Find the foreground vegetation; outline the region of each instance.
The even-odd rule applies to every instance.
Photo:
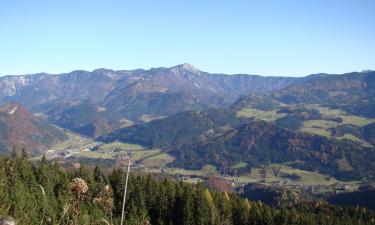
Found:
[[[44,159],[36,165],[27,159],[25,154],[18,156],[14,153],[10,156],[0,158],[0,216],[4,217],[9,216],[13,217],[17,224],[119,224],[125,178],[125,173],[120,169],[104,172],[98,167],[92,170],[82,167],[78,169],[63,169],[56,163],[48,164]],[[348,209],[326,205],[322,203],[305,203],[297,206],[282,208],[273,208],[258,202],[252,202],[226,192],[221,193],[209,191],[201,183],[193,185],[166,179],[131,175],[129,181],[128,200],[126,206],[126,224],[153,224],[157,225],[168,224],[190,225],[201,224],[231,224],[235,225],[256,224],[374,224],[375,213],[360,207]]]

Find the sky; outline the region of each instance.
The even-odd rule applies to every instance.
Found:
[[[243,73],[273,76],[301,76],[317,73],[341,73],[375,69],[375,0],[369,0],[214,0],[191,0],[187,1],[143,0],[132,1],[94,0],[31,0],[0,0],[0,75],[27,74],[42,72],[58,73],[81,69],[90,71],[98,68],[123,69],[166,67],[184,63],[190,63],[200,70],[215,73],[226,73],[230,74]]]

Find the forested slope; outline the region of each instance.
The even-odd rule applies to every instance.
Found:
[[[117,169],[104,173],[97,167],[91,170],[82,167],[78,169],[63,169],[57,163],[47,164],[45,160],[36,165],[27,160],[26,155],[18,156],[14,154],[8,157],[0,157],[0,217],[12,216],[18,224],[119,224],[125,176],[124,171]],[[130,176],[128,198],[126,208],[126,224],[138,225],[142,224],[165,225],[163,224],[191,225],[202,224],[206,225],[229,224],[237,225],[278,224],[373,224],[375,216],[374,212],[361,208],[348,209],[331,206],[321,203],[308,203],[289,208],[271,208],[259,202],[254,202],[243,199],[234,194],[210,192],[201,184],[192,185],[167,179],[155,179],[150,176]]]

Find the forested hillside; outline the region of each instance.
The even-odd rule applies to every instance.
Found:
[[[216,109],[201,111],[193,111],[183,112],[160,120],[156,120],[145,124],[136,125],[121,129],[99,138],[100,141],[109,142],[118,141],[134,143],[153,148],[160,148],[174,156],[176,160],[170,164],[175,167],[198,170],[209,164],[214,165],[222,174],[242,174],[247,173],[253,168],[259,167],[273,163],[290,163],[291,167],[311,171],[315,171],[332,176],[341,180],[360,180],[364,178],[374,179],[374,166],[371,159],[375,159],[375,150],[370,146],[361,146],[351,140],[327,137],[299,131],[297,130],[305,120],[315,120],[323,118],[330,120],[340,119],[335,117],[325,117],[316,110],[299,107],[292,108],[280,108],[280,113],[288,112],[288,115],[273,122],[255,119],[236,117],[234,110],[224,110]],[[361,127],[357,129],[360,137],[364,134],[369,135],[373,126],[371,124],[363,128],[369,131],[363,132]],[[340,127],[331,129],[337,137],[349,132]],[[237,164],[243,162],[246,166],[238,169],[232,167]],[[371,135],[365,139],[372,141]]]
[[[20,103],[8,103],[0,106],[0,153],[10,152],[13,147],[24,148],[31,154],[41,154],[56,144],[69,138],[66,133],[61,129],[53,125],[49,124],[43,120],[35,116],[26,109]]]
[[[375,149],[363,148],[350,141],[338,141],[321,136],[298,132],[279,127],[267,122],[255,120],[242,125],[231,131],[225,134],[209,140],[191,144],[187,144],[180,148],[173,148],[172,153],[176,158],[173,164],[176,166],[192,169],[202,168],[205,164],[212,164],[216,166],[225,173],[229,173],[233,172],[232,166],[240,162],[246,162],[248,168],[275,163],[297,162],[291,165],[294,167],[312,171],[319,171],[325,174],[329,174],[340,179],[351,179],[356,180],[365,177],[374,178],[374,166],[371,159],[375,158]],[[343,169],[338,162],[343,159],[350,166],[350,170]]]
[[[284,88],[266,93],[262,98],[263,104],[267,103],[269,104],[276,105],[281,103],[286,104],[320,104],[334,108],[339,108],[351,114],[356,115],[374,118],[375,116],[374,104],[373,100],[375,96],[375,72],[371,71],[360,73],[356,72],[337,75],[322,74],[306,76],[304,80],[304,83],[294,84]],[[246,97],[242,98],[235,103],[236,106],[247,107],[251,108],[253,107],[261,109],[261,107],[255,103],[259,102],[259,98],[256,98],[251,94]]]
[[[20,157],[13,152],[12,156],[0,157],[0,218],[12,217],[19,224],[91,224],[119,224],[123,194],[125,174],[121,169],[103,172],[98,166],[92,170],[82,167],[78,169],[62,169],[58,163],[47,164],[44,159],[36,165],[30,162],[24,152]],[[156,179],[149,176],[130,175],[125,224],[134,225],[145,224],[162,225],[166,224],[187,225],[215,225],[219,224],[248,225],[262,224],[266,225],[287,224],[374,224],[375,213],[360,207],[349,209],[331,206],[317,202],[306,203],[287,208],[272,208],[259,202],[253,202],[239,197],[235,194],[214,192],[208,190],[201,184],[188,184],[167,179]]]
[[[176,114],[163,119],[152,121],[148,123],[136,125],[120,129],[99,138],[99,140],[106,142],[112,142],[117,140],[125,142],[135,143],[154,148],[178,148],[185,144],[209,139],[215,136],[218,136],[248,120],[246,119],[237,117],[234,111],[223,109],[210,109],[202,111],[187,111]]]

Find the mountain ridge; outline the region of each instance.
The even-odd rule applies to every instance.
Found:
[[[299,78],[262,77],[257,75],[236,75],[212,74],[201,71],[188,63],[166,68],[162,67],[158,68],[130,70],[124,70],[96,69],[91,72],[80,70],[76,70],[72,72],[52,75],[44,73],[38,74],[0,77],[0,104],[9,101],[17,101],[33,112],[46,115],[49,121],[58,125],[63,112],[68,110],[75,106],[83,105],[100,106],[114,113],[116,120],[126,119],[139,122],[144,115],[151,117],[167,116],[186,110],[199,110],[212,107],[226,107],[233,103],[239,96],[254,92],[264,92],[278,89],[303,81]],[[89,120],[79,126],[87,125],[98,119],[96,115],[94,120]],[[76,127],[63,127],[69,129],[75,129]],[[55,114],[60,110],[60,115]],[[108,120],[112,118],[103,117]],[[114,124],[115,128],[119,125]]]

